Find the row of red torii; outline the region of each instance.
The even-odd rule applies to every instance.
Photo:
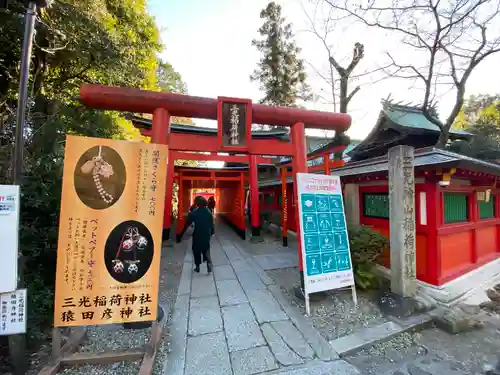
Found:
[[[80,100],[87,106],[99,109],[138,113],[149,113],[153,115],[151,130],[142,131],[144,135],[150,136],[152,143],[168,145],[169,153],[167,168],[165,219],[164,228],[171,228],[172,198],[174,175],[174,163],[175,159],[194,160],[216,160],[249,164],[250,210],[254,213],[259,213],[259,199],[257,166],[263,155],[274,156],[286,156],[292,158],[292,174],[308,173],[305,128],[313,128],[342,132],[350,128],[351,118],[347,114],[313,111],[300,108],[291,108],[254,104],[251,100],[225,97],[220,97],[216,99],[190,96],[179,94],[149,91],[137,89],[98,85],[83,85],[80,90]],[[200,137],[195,134],[170,133],[170,116],[217,120],[218,126],[217,137]],[[283,142],[277,139],[251,139],[251,124],[257,124],[290,127],[291,142]],[[258,214],[251,214],[252,234],[258,233],[260,218]],[[301,249],[299,241],[299,266],[302,271]],[[197,155],[192,152],[209,152],[214,155]],[[297,200],[297,189],[294,183],[295,202]],[[217,152],[229,153],[229,156],[217,155]]]

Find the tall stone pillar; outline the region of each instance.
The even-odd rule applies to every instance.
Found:
[[[359,194],[359,186],[356,184],[352,184],[350,183],[345,185],[343,194],[344,196],[344,200],[346,220],[349,227],[358,227],[360,224],[360,217]]]
[[[416,291],[416,247],[414,170],[413,162],[414,158],[414,151],[413,147],[407,146],[396,146],[389,150],[388,155],[390,214],[390,256],[391,278],[391,291],[396,294],[403,297],[413,297]]]

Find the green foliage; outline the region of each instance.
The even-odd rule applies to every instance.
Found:
[[[377,287],[378,283],[377,277],[372,271],[373,264],[385,249],[389,246],[389,242],[387,238],[369,227],[361,226],[349,230],[348,233],[355,280],[356,285],[362,289],[371,289]]]
[[[152,17],[148,14],[145,0],[66,0],[53,2],[53,6],[40,12],[36,27],[29,86],[29,109],[27,114],[24,159],[24,178],[22,188],[20,242],[25,266],[24,280],[29,292],[29,333],[35,334],[48,327],[52,321],[54,284],[64,150],[66,134],[118,139],[143,139],[130,122],[115,112],[97,111],[83,107],[75,101],[82,83],[97,83],[157,90],[171,90],[185,87],[180,77],[167,62],[158,62],[157,55],[162,49],[157,28]],[[8,10],[0,10],[0,183],[10,183],[12,149],[19,74],[20,47],[22,43],[24,6],[20,0],[10,0]]]
[[[161,91],[172,92],[176,93],[187,94],[187,85],[183,82],[180,74],[174,69],[172,65],[167,62],[160,61],[158,67],[156,74],[157,82],[158,86]]]
[[[494,161],[500,159],[500,96],[482,95],[484,96],[471,97],[465,104],[455,123],[455,128],[464,130],[473,134],[473,138],[469,141],[455,141],[450,146],[450,150],[475,158]]]
[[[252,81],[259,81],[261,90],[266,94],[260,102],[266,104],[292,107],[296,106],[297,99],[307,100],[311,97],[307,83],[303,60],[298,57],[300,50],[295,43],[291,24],[287,23],[281,12],[281,6],[271,1],[261,12],[260,18],[264,20],[262,27],[258,30],[261,37],[261,40],[253,40],[252,43],[262,55],[258,67],[250,77]]]
[[[487,108],[492,108],[492,106],[497,105],[500,101],[500,95],[493,95],[486,94],[482,95],[472,95],[465,101],[463,106],[455,122],[453,127],[456,129],[464,129],[468,128],[475,123],[477,119],[481,117],[482,112]]]

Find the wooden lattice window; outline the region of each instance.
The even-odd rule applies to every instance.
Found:
[[[488,202],[478,202],[479,214],[479,218],[482,219],[490,219],[495,217],[496,216],[495,207],[495,197],[491,196]]]
[[[388,193],[363,193],[362,197],[363,199],[363,216],[368,218],[389,219],[390,213],[389,202],[389,198]]]
[[[453,193],[447,192],[443,194],[444,202],[444,223],[452,223],[465,222],[469,220],[468,194],[464,193]]]

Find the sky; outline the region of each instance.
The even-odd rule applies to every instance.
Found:
[[[252,39],[258,38],[258,29],[261,25],[260,12],[267,4],[269,0],[149,0],[149,10],[156,20],[165,49],[160,56],[169,62],[181,75],[188,88],[189,95],[209,97],[219,96],[249,98],[256,102],[263,96],[257,82],[250,82],[249,77],[257,66],[260,55],[251,44]],[[313,14],[308,0],[277,0],[282,6],[284,15],[295,31],[297,44],[302,50],[300,57],[306,60],[308,72],[308,81],[316,95],[314,101],[305,105],[309,109],[333,111],[333,106],[323,101],[321,97],[331,97],[328,88],[316,72],[326,73],[328,68],[328,57],[318,38],[311,33],[306,14]],[[383,80],[379,82],[375,76],[369,79],[361,78],[356,82],[362,87],[348,108],[354,122],[347,133],[356,140],[366,137],[375,124],[381,108],[380,101],[390,95],[394,100],[419,104],[423,92],[417,88],[410,88],[411,83],[403,80]],[[330,39],[339,60],[343,61],[342,56],[348,59],[355,41],[365,44],[365,58],[357,69],[359,73],[372,70],[381,65],[387,51],[397,54],[401,46],[399,37],[359,25],[345,24],[338,26]],[[497,94],[500,81],[496,73],[500,64],[500,53],[487,59],[477,67],[467,83],[467,95],[482,93]],[[453,94],[444,94],[440,97],[439,112],[447,115],[453,103]],[[195,119],[196,124],[202,126],[216,126],[214,122]],[[313,132],[316,135],[324,135],[321,131]]]

